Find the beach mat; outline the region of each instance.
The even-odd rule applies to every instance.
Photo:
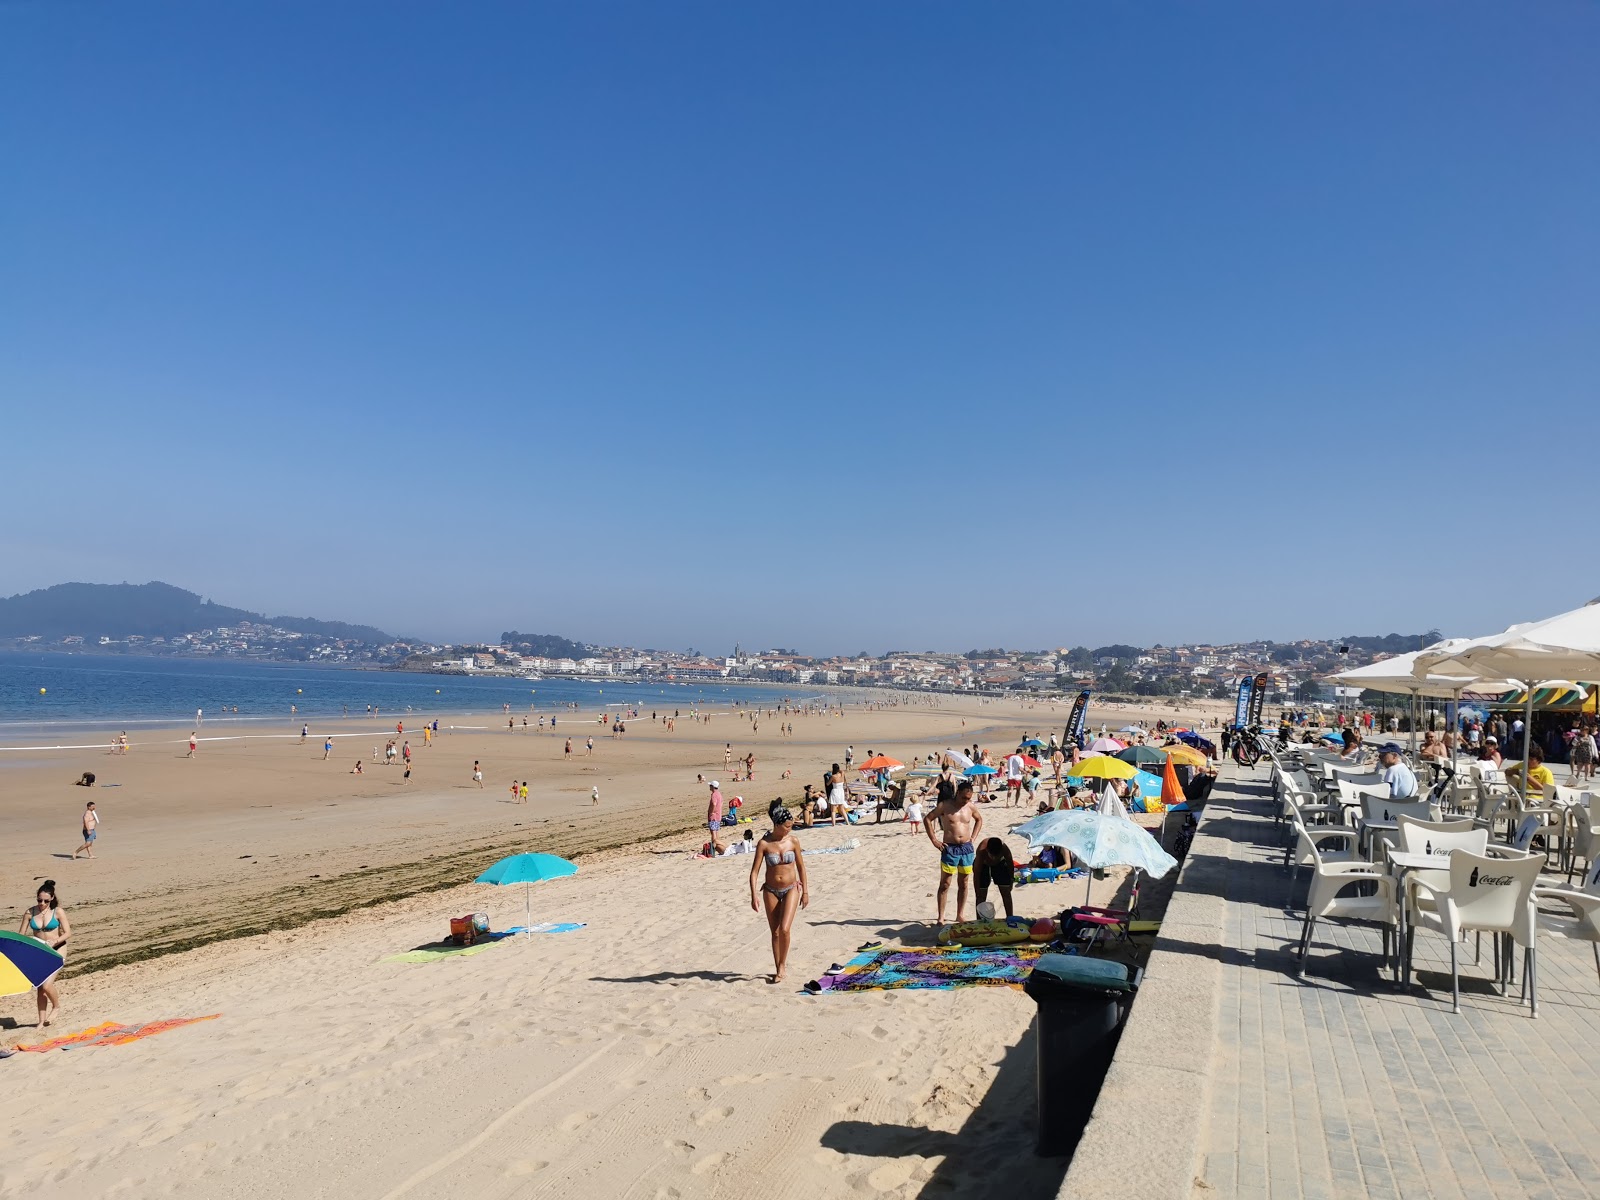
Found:
[[[106,1022],[75,1034],[64,1035],[33,1044],[19,1044],[13,1048],[18,1051],[43,1052],[97,1046],[121,1045],[196,1023],[217,1019],[221,1013],[198,1017],[159,1020],[130,1026],[114,1022]]]
[[[1008,986],[1020,989],[1045,947],[1037,945],[1017,944],[981,947],[888,947],[856,955],[837,972],[818,979],[821,992],[914,989],[945,989],[972,986]]]
[[[507,930],[491,932],[470,945],[457,945],[450,943],[439,943],[415,948],[409,951],[384,958],[383,962],[428,963],[451,957],[472,955],[485,951],[501,940],[526,933],[541,934],[552,934],[570,932],[587,927],[584,923],[562,922],[545,922],[528,927],[517,926]]]
[[[859,840],[854,840],[850,843],[817,849],[809,849],[804,851],[806,858],[821,855],[846,853],[855,850],[859,844]],[[744,860],[750,858],[751,854],[733,854],[714,856],[698,853],[690,856],[699,861]]]

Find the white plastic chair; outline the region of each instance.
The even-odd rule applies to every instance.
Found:
[[[1382,926],[1384,964],[1390,963],[1391,934],[1398,917],[1395,896],[1395,881],[1375,864],[1359,861],[1327,862],[1313,847],[1314,870],[1309,889],[1305,916],[1295,973],[1302,976],[1306,971],[1313,928],[1318,920],[1336,920],[1378,924]],[[1372,894],[1344,895],[1344,890],[1354,885],[1371,883],[1376,887]]]
[[[1574,919],[1570,923],[1556,924],[1547,919],[1540,922],[1540,928],[1591,942],[1598,977],[1600,977],[1600,861],[1595,861],[1590,867],[1581,890],[1568,887],[1536,887],[1533,894],[1536,902],[1557,901],[1567,905]]]
[[[1537,911],[1531,896],[1544,863],[1540,857],[1498,859],[1459,850],[1450,855],[1448,884],[1442,888],[1414,873],[1405,880],[1409,927],[1405,955],[1410,965],[1415,935],[1419,927],[1440,932],[1449,939],[1451,948],[1452,1012],[1459,1013],[1459,948],[1462,936],[1470,930],[1507,935],[1525,951],[1524,992],[1529,996],[1531,1017],[1537,1018]],[[1506,963],[1497,962],[1497,980],[1503,993],[1509,959]],[[1425,898],[1432,901],[1431,906],[1413,902]]]

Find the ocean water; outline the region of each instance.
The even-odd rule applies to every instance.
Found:
[[[206,727],[228,723],[290,722],[340,716],[365,717],[367,705],[376,705],[385,717],[412,714],[419,720],[442,714],[478,713],[498,716],[507,703],[515,714],[557,712],[574,703],[591,715],[603,705],[633,704],[644,712],[729,706],[736,701],[771,707],[785,698],[816,701],[822,694],[805,684],[786,688],[703,682],[681,684],[443,675],[213,659],[143,658],[67,653],[0,653],[0,738],[10,741],[45,730],[191,724],[197,709],[204,709]]]

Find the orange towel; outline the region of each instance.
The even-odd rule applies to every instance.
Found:
[[[78,1033],[51,1038],[43,1042],[29,1045],[18,1044],[14,1049],[21,1051],[37,1052],[102,1045],[122,1045],[180,1027],[221,1017],[219,1013],[200,1017],[159,1020],[131,1026],[113,1022],[106,1022]]]

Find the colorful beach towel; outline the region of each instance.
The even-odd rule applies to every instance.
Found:
[[[562,922],[545,922],[528,927],[518,926],[507,932],[514,933],[521,933],[525,931],[534,934],[555,934],[575,931],[586,927],[586,923]]]
[[[106,1022],[78,1033],[56,1037],[39,1043],[13,1047],[17,1051],[42,1052],[97,1046],[122,1045],[187,1025],[217,1019],[221,1013],[192,1018],[165,1019],[130,1026],[114,1022]]]
[[[822,992],[907,989],[941,989],[974,986],[1008,986],[1020,989],[1045,947],[1021,944],[985,947],[889,947],[857,955],[834,974],[823,976],[819,981]]]

